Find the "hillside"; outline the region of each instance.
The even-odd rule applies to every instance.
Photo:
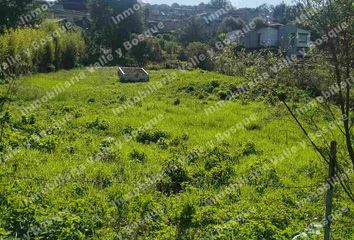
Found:
[[[84,69],[41,74],[20,78],[16,94],[11,97],[4,132],[5,145],[0,147],[6,154],[1,165],[0,206],[0,237],[12,236],[15,231],[21,236],[28,236],[32,239],[116,239],[292,239],[301,234],[307,234],[310,239],[321,239],[322,228],[318,226],[324,214],[324,195],[321,191],[328,172],[327,167],[313,150],[283,106],[276,103],[271,105],[262,97],[253,102],[243,98],[225,102],[213,112],[206,111],[225,97],[226,91],[242,83],[244,79],[198,70],[177,73],[175,77],[172,70],[151,71],[151,81],[147,83],[119,83],[115,68],[103,68],[91,73]],[[332,225],[334,239],[354,239],[351,222],[353,218],[353,205],[341,191],[337,191],[334,205],[336,221]],[[329,119],[322,119],[323,127],[329,123]],[[1,85],[1,92],[5,91],[7,85]]]

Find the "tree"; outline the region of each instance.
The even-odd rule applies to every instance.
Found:
[[[257,18],[253,19],[253,21],[257,28],[259,28],[267,26],[267,24],[266,20],[260,17],[255,17]]]
[[[141,33],[143,29],[142,12],[142,7],[137,0],[124,0],[120,1],[106,0],[93,0],[90,5],[91,19],[92,28],[91,29],[91,34],[96,43],[101,47],[108,48],[115,51],[118,48],[123,46],[123,42],[129,40],[132,33]],[[139,6],[139,8],[136,12],[137,6]]]
[[[209,47],[207,44],[199,42],[191,42],[187,47],[188,57],[191,59],[199,59],[199,61],[197,63],[197,67],[198,67],[205,70],[211,70],[213,69],[213,65],[209,55],[208,53]]]
[[[170,6],[173,8],[179,8],[181,6],[177,3],[174,3]]]
[[[230,32],[235,30],[240,29],[242,28],[242,24],[238,21],[240,20],[235,18],[231,16],[226,18],[225,18],[221,24],[219,28],[219,32]]]
[[[295,20],[299,15],[300,14],[299,9],[301,9],[301,4],[294,6],[289,6],[282,2],[281,4],[277,5],[274,7],[272,7],[272,14],[274,21],[279,22],[277,23],[287,24]]]
[[[354,161],[353,138],[352,140],[354,122],[353,115],[353,110],[354,102],[352,96],[352,87],[354,56],[354,18],[353,14],[354,6],[351,0],[340,0],[336,1],[324,0],[299,0],[304,7],[304,11],[309,12],[316,12],[316,14],[307,14],[307,18],[304,25],[323,38],[317,39],[316,42],[321,47],[317,50],[320,56],[325,56],[322,65],[327,67],[326,75],[330,79],[326,87],[327,91],[335,86],[335,91],[331,91],[322,98],[323,102],[321,105],[325,114],[331,117],[336,124],[338,131],[341,135],[333,135],[334,140],[344,146],[343,150],[348,157],[342,157],[336,164],[335,169],[337,176],[342,176],[346,173],[344,169],[350,167],[354,169]],[[315,149],[328,164],[329,158],[328,151],[325,151],[314,142],[309,135],[306,128],[285,101],[284,95],[280,93],[279,98],[285,105],[300,128],[305,134]],[[354,202],[354,195],[348,182],[340,178],[340,183],[349,198]],[[311,120],[311,126],[317,126],[315,120]],[[329,145],[323,137],[324,144]]]
[[[180,36],[180,38],[181,42],[185,43],[196,42],[204,41],[206,38],[207,33],[206,33],[204,24],[203,23],[201,20],[198,20],[193,18],[190,22],[183,30]]]
[[[271,12],[271,8],[270,5],[269,5],[265,3],[259,6],[255,9],[256,11],[263,14],[267,14],[267,15]]]
[[[287,5],[283,2],[281,4],[277,5],[273,8],[273,17],[275,21],[280,23],[285,24],[287,23],[287,19],[288,9]]]
[[[162,54],[162,50],[160,46],[156,40],[154,39],[146,39],[146,40],[139,43],[138,45],[131,49],[130,53],[138,65],[143,66],[145,65],[147,61],[160,62],[163,60]]]
[[[14,27],[20,25],[21,21],[20,17],[27,14],[30,10],[34,8],[36,5],[34,4],[35,0],[1,0],[0,3],[0,32],[5,30],[6,29]]]
[[[211,6],[218,9],[223,8],[227,7],[226,6],[231,4],[230,1],[226,0],[211,0],[210,3]]]
[[[310,18],[305,24],[314,31],[319,31],[321,36],[326,36],[330,39],[322,42],[322,48],[325,54],[329,56],[328,61],[328,65],[331,66],[331,74],[332,80],[331,84],[337,85],[339,92],[330,98],[335,103],[342,116],[342,123],[341,132],[343,133],[345,140],[348,154],[354,169],[354,155],[352,135],[353,120],[352,118],[353,112],[352,107],[354,103],[351,94],[351,85],[349,84],[343,85],[346,81],[351,79],[353,75],[352,67],[354,62],[354,18],[353,13],[354,7],[351,0],[339,0],[334,2],[325,0],[312,0],[308,1],[303,1],[304,6],[309,10],[312,9],[322,9],[319,13]],[[343,25],[348,26],[339,33],[336,33],[336,36],[330,37],[334,30]],[[328,110],[332,111],[331,109],[330,102],[327,102]]]

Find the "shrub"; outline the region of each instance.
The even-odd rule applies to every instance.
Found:
[[[164,64],[158,63],[149,63],[145,65],[145,69],[152,70],[160,70],[165,69],[165,68]]]
[[[45,47],[37,43],[45,36],[45,31],[43,29],[19,28],[14,30],[12,29],[7,31],[0,36],[0,62],[6,62],[9,57],[19,56],[21,60],[15,64],[11,64],[2,66],[2,69],[8,74],[16,74],[14,75],[24,74],[30,72],[35,68],[38,68],[44,54]],[[36,43],[40,47],[36,48],[33,48],[32,43]],[[26,54],[26,50],[29,51],[30,54]]]
[[[87,123],[87,128],[91,129],[102,130],[104,131],[105,130],[109,129],[109,124],[105,120],[101,120],[97,118],[95,118],[97,119],[92,122]]]
[[[253,154],[257,154],[257,151],[254,143],[247,143],[244,148],[243,151],[243,155],[246,156]]]
[[[179,193],[179,192],[183,191],[184,187],[184,184],[190,181],[190,179],[184,167],[179,163],[177,163],[173,161],[172,161],[168,163],[164,169],[164,179],[159,181],[157,184],[157,189],[162,192],[168,195],[175,194]]]
[[[224,74],[232,76],[244,76],[247,67],[246,64],[247,58],[251,57],[243,51],[237,52],[231,47],[226,47],[220,55],[213,61],[214,63],[215,70],[216,70],[221,73]]]
[[[220,85],[219,81],[215,80],[212,80],[210,83],[210,85],[213,89],[219,87]]]
[[[221,91],[218,93],[220,100],[226,100],[228,96],[228,95],[225,91]]]
[[[177,60],[166,60],[165,64],[165,68],[168,69],[177,69],[185,64],[184,63],[184,62]]]
[[[179,98],[175,99],[175,100],[173,104],[175,105],[179,105],[180,103],[181,102]]]
[[[157,144],[160,149],[164,150],[168,149],[169,145],[169,143],[165,140],[167,139],[162,138],[158,140]]]
[[[234,173],[233,169],[230,163],[231,162],[225,162],[221,164],[220,164],[213,168],[208,172],[208,178],[210,179],[210,183],[216,186],[222,186],[223,184],[227,184],[230,179]]]
[[[54,63],[55,57],[55,49],[54,44],[53,42],[49,42],[45,45],[42,58],[40,63],[39,70],[42,72],[47,72],[54,71],[55,69]]]
[[[200,99],[202,99],[206,98],[212,94],[212,93],[216,93],[218,88],[219,88],[220,84],[218,81],[217,81],[214,80],[209,83],[201,84],[191,83],[185,87],[184,86],[184,91],[197,97]]]
[[[136,141],[144,144],[155,143],[157,143],[160,139],[165,138],[169,138],[170,136],[166,132],[160,131],[151,132],[145,131],[139,131],[136,137]]]
[[[96,152],[95,158],[96,160],[100,160],[106,162],[112,162],[116,160],[117,158],[117,156],[114,151],[111,147],[101,147],[97,154]]]
[[[105,174],[101,172],[98,172],[95,177],[93,181],[93,183],[95,186],[103,189],[111,186],[113,182],[111,178],[107,176],[105,176]]]
[[[53,138],[45,139],[37,137],[32,137],[27,141],[26,145],[30,147],[31,148],[39,150],[45,152],[49,153],[53,153],[56,147],[56,142]]]
[[[271,167],[270,169],[262,173],[256,181],[256,190],[257,192],[262,194],[263,193],[268,189],[271,187],[278,186],[280,185],[280,179],[274,167]]]
[[[64,34],[60,40],[61,58],[60,66],[65,69],[68,69],[73,68],[79,65],[81,61],[84,57],[85,49],[85,43],[82,34],[79,30],[74,30],[76,31],[71,31]]]
[[[198,67],[205,70],[213,70],[213,64],[210,58],[208,53],[209,47],[208,45],[200,42],[191,42],[187,47],[188,56],[189,58],[193,58],[197,57],[199,59],[202,55],[205,60],[201,61],[201,60],[198,62],[196,67]]]
[[[146,162],[147,158],[146,154],[143,152],[139,152],[139,151],[134,149],[129,155],[130,159],[135,160],[137,160],[142,163]]]
[[[185,231],[184,230],[192,227],[192,223],[193,215],[194,215],[196,211],[194,206],[191,204],[189,203],[185,205],[184,206],[181,212],[179,217],[179,221],[178,226],[181,232]]]
[[[107,162],[112,162],[118,159],[119,157],[115,152],[113,148],[114,143],[114,139],[112,138],[106,138],[108,139],[104,139],[100,144],[99,150],[94,156],[95,159]]]
[[[71,68],[80,64],[84,57],[85,49],[85,43],[80,30],[76,29],[68,30],[67,26],[63,26],[53,23],[46,23],[48,22],[42,24],[39,28],[34,28],[26,27],[7,30],[0,37],[0,62],[5,63],[11,57],[20,59],[15,64],[1,65],[2,75],[6,72],[6,75],[19,75],[37,71],[44,72],[53,71],[62,68]],[[57,34],[53,35],[55,31]]]
[[[238,162],[238,157],[232,156],[226,149],[222,148],[215,148],[205,153],[205,155],[201,157],[204,161],[204,168],[206,172],[200,176],[203,183],[205,177],[206,182],[216,186],[220,186],[227,183],[232,176],[234,172],[232,166],[234,163]]]
[[[258,124],[256,123],[251,123],[247,125],[246,124],[245,129],[250,131],[253,130],[260,130],[261,128],[262,127]]]

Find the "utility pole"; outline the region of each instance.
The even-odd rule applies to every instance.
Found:
[[[326,207],[325,214],[324,235],[324,240],[330,240],[331,234],[331,225],[332,217],[331,217],[333,205],[333,197],[334,187],[333,180],[335,177],[336,156],[336,143],[337,142],[333,141],[331,142],[330,153],[329,169],[327,183],[329,184],[329,188],[326,193]]]

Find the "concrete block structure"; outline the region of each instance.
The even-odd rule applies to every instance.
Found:
[[[149,75],[147,71],[146,72],[144,68],[134,67],[118,67],[118,75],[120,79],[121,82],[145,82],[149,81]]]

